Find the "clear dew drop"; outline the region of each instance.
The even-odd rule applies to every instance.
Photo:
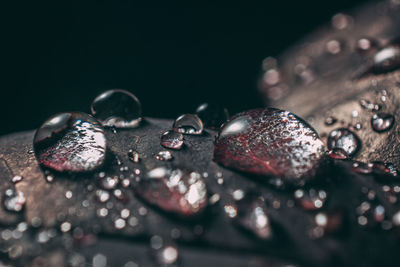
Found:
[[[160,144],[164,147],[166,148],[178,150],[181,149],[184,143],[183,141],[183,137],[182,133],[170,130],[163,133],[160,138]]]
[[[394,116],[390,114],[384,113],[377,113],[379,114],[374,114],[371,118],[371,126],[374,131],[379,132],[383,132],[387,131],[391,129],[394,123]]]
[[[328,137],[327,142],[328,149],[340,148],[341,149],[347,153],[347,155],[351,156],[355,154],[360,148],[361,144],[361,142],[356,134],[349,130],[345,128],[340,128],[332,131],[331,132]]]
[[[157,153],[155,157],[157,160],[164,161],[169,161],[173,159],[173,156],[171,152],[169,151],[161,151]]]
[[[37,130],[33,140],[35,154],[38,161],[41,166],[61,172],[65,171],[72,172],[83,172],[92,171],[100,166],[104,163],[106,155],[106,140],[103,129],[98,121],[91,116],[87,114],[79,112],[71,112],[67,113],[61,113],[53,116],[46,120],[41,127]]]
[[[103,125],[109,127],[124,128],[128,128],[137,127],[142,119],[142,115],[141,104],[139,100],[131,93],[125,90],[117,89],[112,89],[114,90],[109,90],[101,94],[95,98],[91,105],[91,111],[93,115],[101,121]]]
[[[200,119],[196,114],[186,114],[182,115],[176,119],[173,125],[173,130],[180,133],[184,134],[193,135],[198,135],[202,134],[203,130],[203,123]]]
[[[337,121],[337,119],[336,118],[332,116],[329,116],[325,118],[325,122],[324,120],[325,125],[330,126],[336,123]]]
[[[325,149],[315,130],[313,129],[301,119],[289,112],[276,109],[269,108],[265,109],[256,109],[237,114],[224,124],[219,132],[215,142],[214,151],[214,160],[218,163],[231,168],[251,173],[275,177],[282,178],[283,182],[296,183],[294,184],[302,183],[304,179],[312,176],[312,174],[317,168],[324,154]]]
[[[215,104],[205,103],[201,105],[196,109],[196,113],[201,120],[204,124],[204,127],[212,129],[219,129],[222,124],[229,119],[229,114],[227,109]]]
[[[26,200],[24,196],[23,192],[12,190],[14,189],[7,189],[3,197],[3,205],[5,209],[6,210],[12,212],[21,212],[23,209],[25,205]]]
[[[164,167],[158,167],[148,172],[144,178],[142,178],[134,188],[137,195],[149,203],[167,212],[171,212],[180,215],[189,216],[198,214],[204,210],[207,205],[207,189],[204,180],[199,173],[182,169],[171,169]]]

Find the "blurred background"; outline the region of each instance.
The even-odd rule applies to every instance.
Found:
[[[14,1],[1,7],[1,76],[1,87],[0,108],[3,122],[0,128],[0,135],[36,128],[48,117],[57,112],[78,110],[89,112],[90,103],[101,91],[113,88],[128,89],[142,101],[144,116],[174,118],[183,113],[192,113],[201,102],[215,102],[226,106],[232,114],[242,110],[263,105],[256,90],[256,83],[262,61],[265,57],[278,55],[306,34],[311,32],[324,23],[328,23],[333,15],[340,11],[345,11],[365,2],[360,0],[310,1],[264,1],[257,5],[243,7],[233,6],[166,7],[156,6],[144,8],[129,1],[113,2],[98,1],[94,2],[83,1],[79,4],[57,1],[45,4],[32,1],[26,3]]]

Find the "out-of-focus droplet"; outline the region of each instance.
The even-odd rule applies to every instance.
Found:
[[[160,143],[163,147],[171,149],[175,149],[177,150],[181,149],[184,143],[183,141],[183,137],[182,133],[170,130],[163,133],[160,138]]]
[[[17,175],[12,178],[12,183],[16,184],[17,183],[21,182],[23,179],[23,177],[19,175]]]
[[[155,158],[161,161],[169,161],[173,159],[173,156],[171,152],[169,151],[161,151],[156,154]]]
[[[174,263],[178,260],[178,249],[174,246],[173,246],[169,245],[171,246],[166,246],[157,251],[157,257],[160,264],[161,262],[162,266],[166,265],[170,265]]]
[[[236,202],[237,204],[237,216],[235,216],[235,220],[238,225],[244,229],[250,232],[259,238],[264,240],[268,240],[272,238],[273,234],[270,220],[265,204],[263,200],[252,196],[253,197],[246,197],[241,200]]]
[[[203,123],[205,128],[215,129],[219,129],[222,124],[229,119],[229,114],[227,109],[223,107],[217,105],[215,104],[205,103],[201,105],[196,109],[196,113]]]
[[[196,114],[186,114],[182,115],[176,119],[173,125],[173,130],[180,133],[185,134],[194,135],[198,135],[202,134],[203,130],[203,123],[200,119]]]
[[[377,111],[381,109],[381,106],[378,104],[373,103],[370,101],[365,99],[361,99],[359,102],[360,106],[365,109],[369,111]]]
[[[171,212],[180,215],[189,216],[198,214],[206,208],[207,204],[207,190],[205,182],[199,173],[181,169],[171,169],[164,167],[158,167],[148,172],[146,176],[142,178],[134,188],[137,195],[149,203],[167,212]]]
[[[23,209],[25,205],[26,200],[23,193],[19,191],[16,191],[12,189],[7,189],[3,197],[3,205],[5,209],[6,210],[12,212],[21,212]]]
[[[361,142],[356,134],[349,130],[345,128],[341,128],[333,130],[330,134],[329,134],[327,142],[328,149],[340,148],[344,151],[350,156],[354,155],[359,149],[361,145]]]
[[[368,38],[364,37],[357,40],[356,45],[356,50],[360,53],[367,53],[372,52],[372,51],[377,49],[378,45],[377,41],[370,38]]]
[[[100,187],[104,189],[109,190],[116,188],[116,185],[117,187],[119,181],[118,177],[114,176],[115,177],[107,176],[99,179],[99,183]]]
[[[130,149],[128,152],[128,157],[132,162],[137,163],[140,161],[140,156],[138,152],[134,150]]]
[[[299,189],[294,192],[294,197],[301,207],[306,210],[316,210],[322,208],[327,198],[327,193],[323,190],[310,189],[308,190]]]
[[[331,40],[326,43],[326,51],[331,54],[334,55],[335,55],[341,52],[342,48],[342,45],[340,41],[336,40]]]
[[[353,19],[351,16],[341,13],[337,13],[339,14],[334,15],[331,20],[332,27],[338,30],[343,30],[347,28],[352,25]]]
[[[328,152],[328,156],[333,159],[343,160],[348,158],[348,154],[343,149],[339,148],[334,148]]]
[[[138,99],[134,95],[127,91],[119,89],[115,89],[113,90],[109,90],[101,94],[95,98],[91,105],[91,110],[92,114],[102,122],[104,126],[110,127],[125,128],[137,127],[142,119],[142,114],[141,105]]]
[[[384,132],[390,130],[394,123],[394,116],[390,114],[384,113],[377,113],[379,114],[374,114],[371,119],[371,125],[373,130],[377,132]]]
[[[373,164],[371,163],[354,162],[353,165],[353,171],[357,173],[364,174],[368,174],[372,173]]]
[[[71,112],[67,113],[61,113],[51,117],[37,130],[34,139],[34,149],[36,157],[40,165],[44,167],[53,169],[57,171],[82,172],[91,171],[99,167],[104,163],[106,155],[106,140],[103,129],[98,121],[91,116],[87,114],[79,112]]]
[[[301,119],[289,112],[276,109],[269,108],[265,109],[255,109],[240,113],[230,119],[221,129],[215,141],[214,156],[215,161],[227,167],[246,172],[283,178],[287,182],[299,183],[303,182],[301,178],[309,177],[316,170],[325,151],[323,144],[314,130],[306,123]]]

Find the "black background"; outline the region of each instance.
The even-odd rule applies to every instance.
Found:
[[[339,0],[331,1],[311,0],[307,1],[265,1],[253,6],[177,6],[163,7],[155,5],[145,8],[128,1],[120,2],[83,2],[79,4],[57,1],[50,3],[16,2],[1,8],[1,66],[1,94],[0,101],[1,123],[0,134],[36,128],[48,117],[56,112],[77,110],[88,112],[92,99],[105,89],[118,88],[128,89],[141,99],[145,116],[173,118],[180,114],[193,112],[197,105],[204,101],[223,103],[232,113],[263,105],[255,89],[262,59],[270,55],[275,56],[321,24],[328,22],[335,13],[352,8],[364,2],[360,0]]]

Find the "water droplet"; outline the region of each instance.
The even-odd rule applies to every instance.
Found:
[[[203,131],[203,124],[199,117],[197,115],[193,114],[184,114],[177,118],[174,123],[173,126],[174,131],[185,134],[196,135],[200,135]]]
[[[183,137],[182,133],[177,132],[169,130],[169,131],[164,132],[161,136],[160,140],[160,144],[164,147],[171,149],[176,149],[178,150],[182,148],[183,144]]]
[[[297,183],[302,182],[301,178],[305,178],[309,176],[314,172],[323,156],[325,150],[322,142],[318,137],[315,131],[305,122],[290,112],[269,108],[267,109],[256,109],[237,114],[224,124],[219,133],[215,142],[214,156],[214,160],[222,165],[242,171],[263,175],[269,175],[282,178],[287,181]]]
[[[343,160],[348,158],[347,152],[340,148],[334,148],[328,152],[328,156],[333,159],[336,159]]]
[[[91,171],[101,166],[105,160],[106,152],[106,141],[104,131],[99,122],[89,115],[81,112],[73,112],[69,113],[60,113],[48,119],[36,132],[34,139],[34,148],[36,157],[40,165],[44,167],[53,169],[57,171],[65,171],[76,172]]]
[[[117,185],[119,181],[118,177],[116,176],[113,177],[107,176],[103,178],[100,178],[99,180],[99,184],[101,188],[108,190],[114,189]]]
[[[205,182],[199,173],[180,169],[169,169],[165,167],[158,167],[148,172],[144,178],[140,180],[138,185],[134,187],[136,192],[141,198],[163,210],[168,212],[172,212],[181,215],[191,216],[199,213],[204,210],[207,204],[207,191]]]
[[[330,126],[336,123],[337,121],[337,119],[336,118],[332,116],[328,116],[325,120],[325,122],[324,120],[325,125]]]
[[[166,265],[170,265],[174,263],[178,260],[178,250],[176,247],[172,246],[167,246],[163,248],[158,252],[158,259],[161,264]]]
[[[3,203],[5,210],[12,212],[18,212],[22,211],[25,205],[26,200],[23,193],[19,191],[11,190],[13,189],[7,189],[3,198]]]
[[[215,104],[205,103],[201,105],[196,109],[196,113],[203,123],[205,128],[215,129],[219,129],[222,124],[227,120],[229,119],[229,114],[227,109]]]
[[[356,134],[349,130],[345,128],[334,129],[328,136],[327,145],[330,150],[334,148],[339,148],[346,152],[349,156],[351,156],[355,154],[359,149],[361,145],[361,143],[359,139]]]
[[[368,174],[372,173],[373,164],[372,163],[368,163],[357,162],[353,163],[353,171],[357,173],[364,174]]]
[[[18,175],[14,176],[12,179],[12,183],[16,184],[17,183],[21,182],[23,179],[23,177]]]
[[[235,206],[231,205],[225,205],[224,208],[225,213],[231,218],[235,218],[237,215],[237,208]]]
[[[373,52],[371,51],[377,49],[378,45],[377,41],[370,38],[365,38],[365,37],[357,40],[356,46],[356,50],[360,53],[366,53]]]
[[[360,106],[365,109],[369,111],[377,111],[381,109],[381,106],[379,104],[375,104],[368,100],[364,99],[363,99],[359,101]]]
[[[341,52],[342,48],[342,44],[337,40],[331,40],[326,43],[326,51],[331,54],[334,55],[335,55]]]
[[[374,114],[371,119],[371,125],[374,131],[378,132],[382,132],[387,131],[393,126],[394,122],[394,116],[390,114],[384,113],[377,113],[379,114]]]
[[[237,202],[237,216],[235,216],[235,221],[239,226],[248,231],[252,233],[261,239],[267,240],[272,238],[273,233],[272,232],[270,220],[265,204],[263,200],[259,198],[256,198],[252,197],[247,197]]]
[[[161,161],[169,161],[173,159],[173,156],[171,152],[169,151],[161,151],[154,157],[157,159]]]
[[[337,13],[339,14],[334,15],[331,20],[332,27],[339,30],[343,30],[350,26],[351,25],[353,21],[353,18],[348,15],[341,13]]]
[[[373,58],[373,62],[372,71],[376,73],[382,73],[394,70],[400,67],[400,48],[398,44],[394,43],[387,46],[377,51]]]
[[[118,89],[110,90],[103,93],[95,98],[91,105],[91,110],[92,114],[102,122],[104,126],[122,128],[126,128],[135,127],[139,124],[142,119],[141,105],[138,99],[134,95],[127,91]]]
[[[138,152],[131,149],[128,152],[128,158],[133,162],[138,163],[140,160],[140,156]]]

